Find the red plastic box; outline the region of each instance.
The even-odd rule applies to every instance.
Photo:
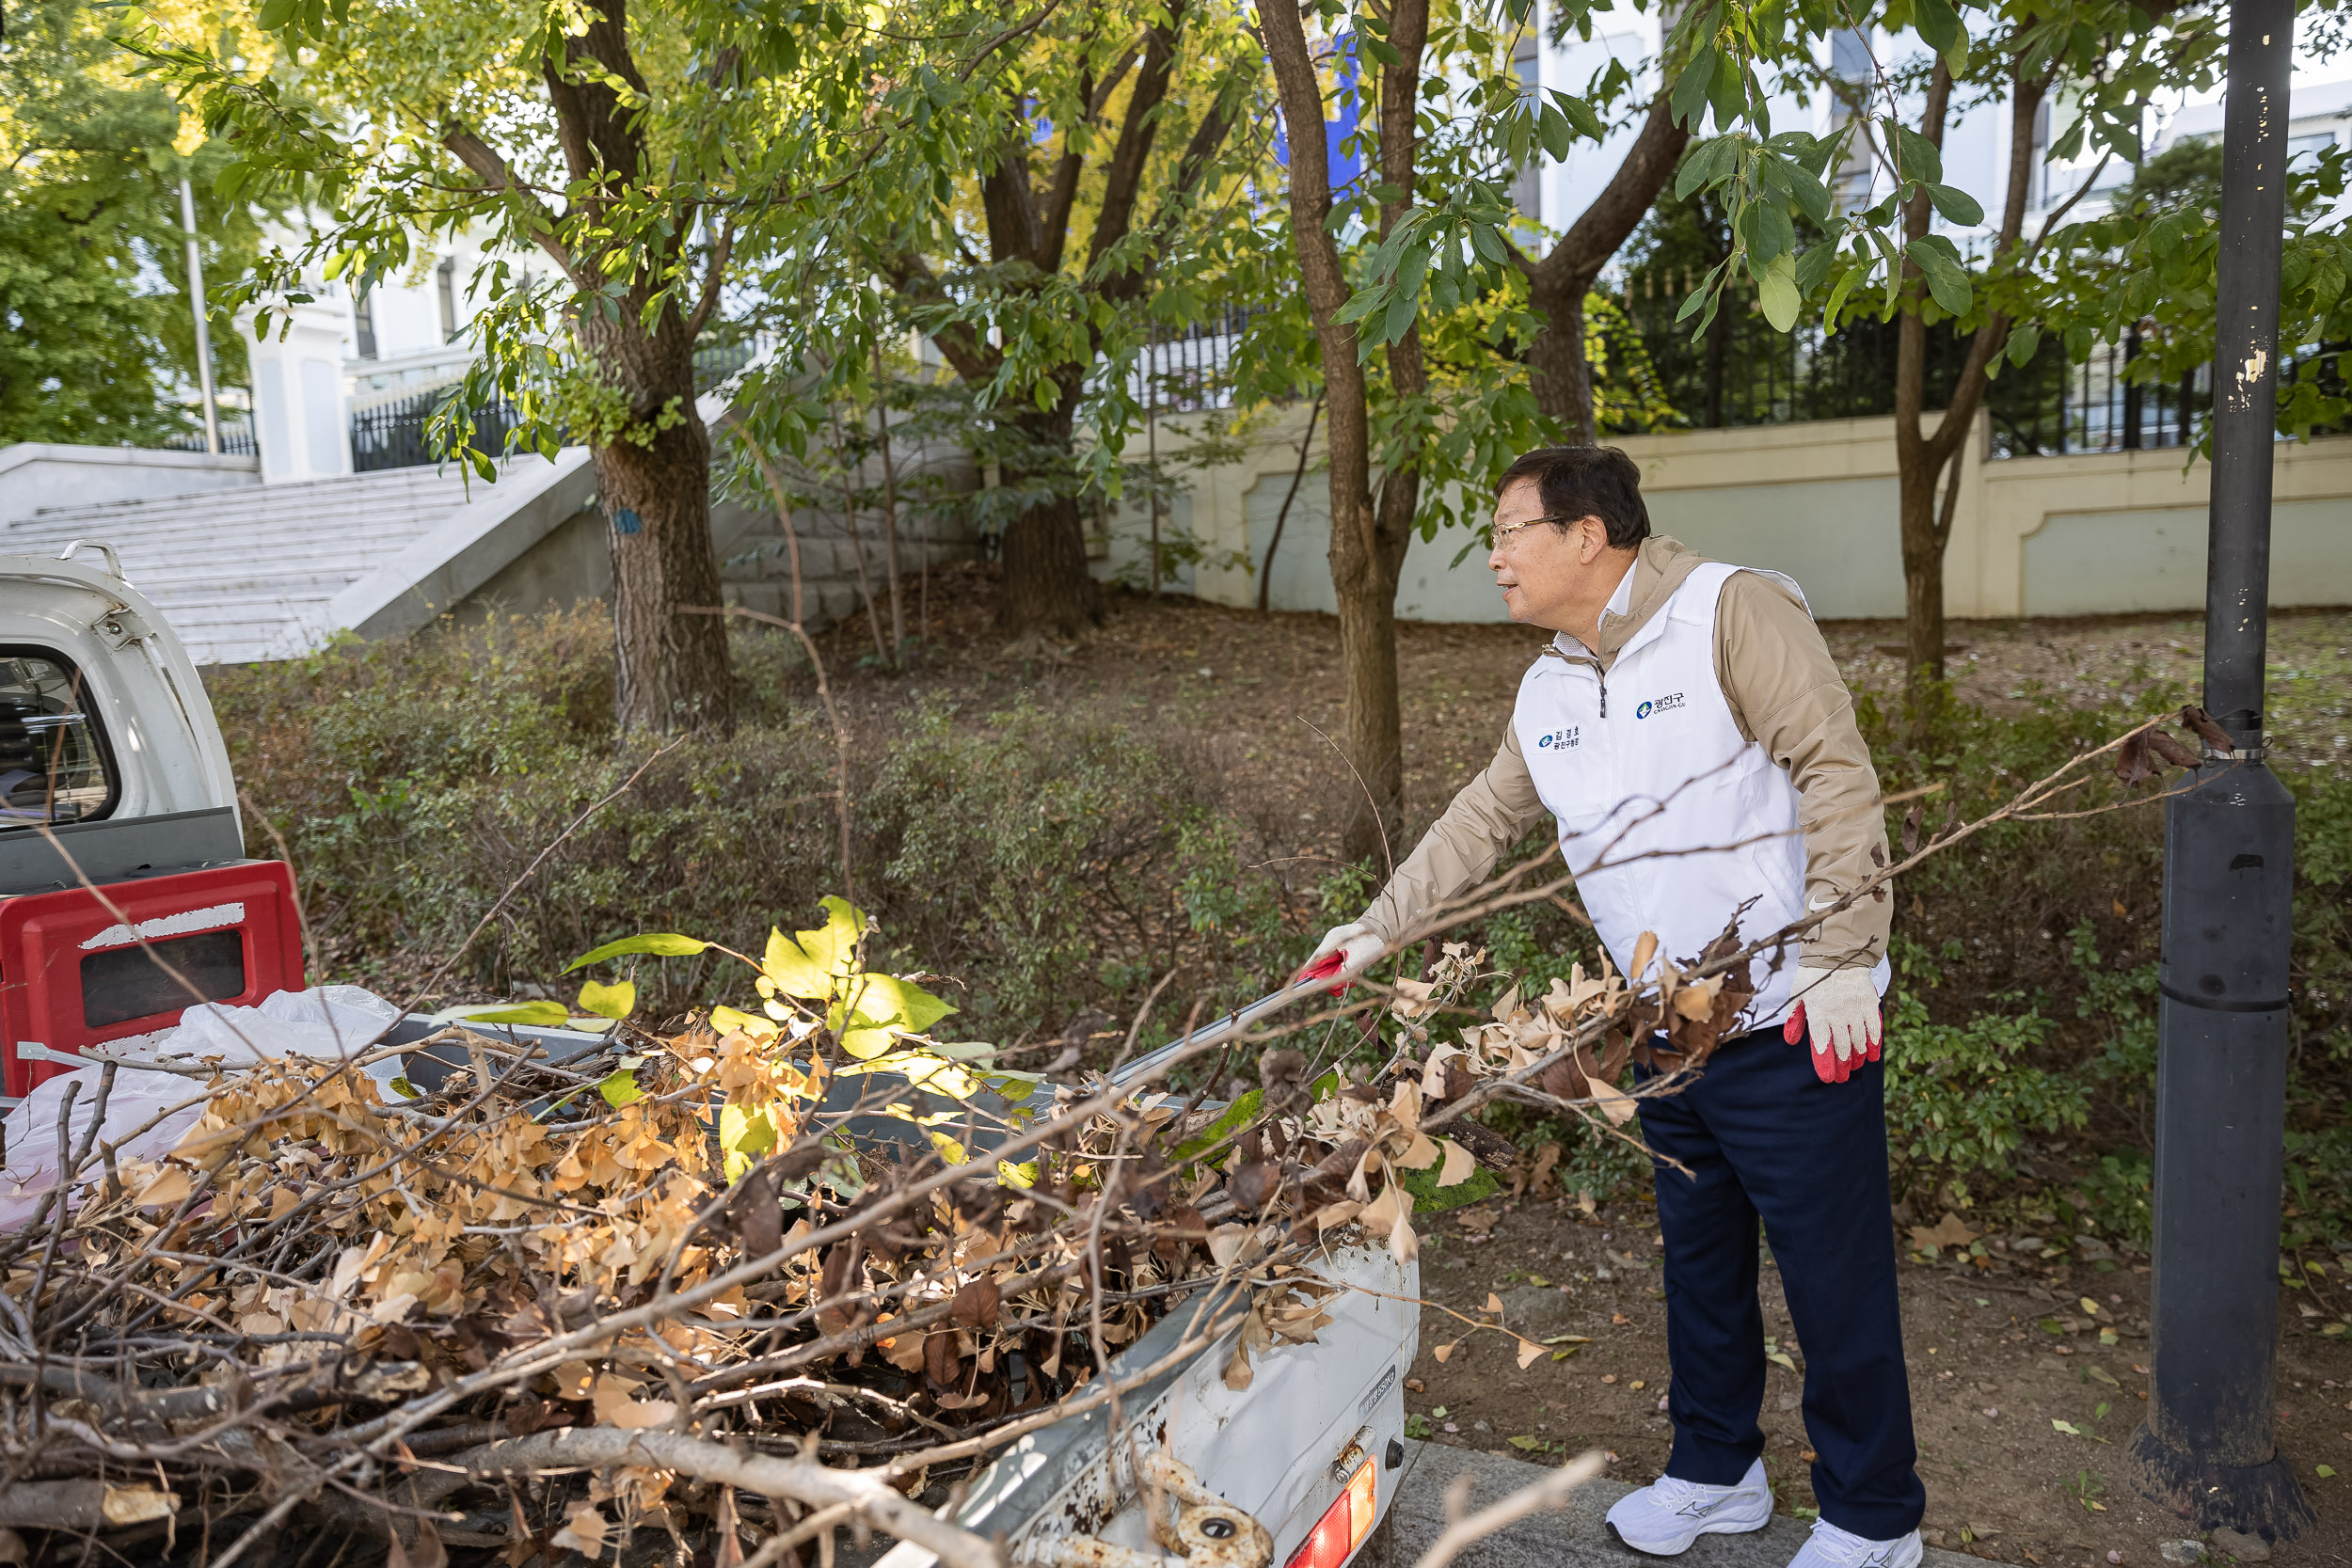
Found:
[[[253,861],[115,883],[98,890],[76,889],[0,899],[0,1086],[13,1099],[47,1078],[72,1069],[82,1047],[168,1027],[199,999],[246,1006],[304,985],[301,940],[289,869],[283,863]]]

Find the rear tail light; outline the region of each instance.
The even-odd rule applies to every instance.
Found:
[[[1335,1499],[1287,1563],[1285,1568],[1341,1568],[1370,1533],[1376,1514],[1376,1468],[1369,1456],[1353,1472],[1341,1495]]]

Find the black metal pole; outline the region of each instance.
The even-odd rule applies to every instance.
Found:
[[[2291,0],[2236,0],[2231,15],[2217,289],[2204,705],[2233,744],[2225,752],[2209,743],[2192,785],[2168,802],[2154,1180],[2153,1368],[2147,1419],[2132,1439],[2134,1476],[2143,1493],[2202,1528],[2231,1527],[2273,1540],[2296,1536],[2313,1518],[2275,1440],[2273,1394],[2279,1337],[2279,1255],[2293,863],[2294,800],[2261,759],[2284,173],[2294,6]]]

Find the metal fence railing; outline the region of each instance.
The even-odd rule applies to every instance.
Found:
[[[232,421],[224,420],[218,423],[221,454],[255,456],[258,451],[254,431],[249,423],[241,420]],[[201,452],[208,451],[206,437],[201,431],[166,437],[162,444],[164,450]]]
[[[1637,277],[1617,297],[1663,401],[1672,411],[1666,428],[1721,428],[1892,414],[1899,323],[1863,319],[1831,333],[1813,321],[1783,334],[1765,322],[1751,292],[1734,290],[1716,322],[1694,343],[1689,324],[1674,321],[1691,278]],[[2201,440],[2211,405],[2211,367],[2162,381],[2133,377],[2128,371],[2141,348],[2135,329],[2117,343],[2095,345],[2086,363],[2070,364],[2057,337],[2046,337],[2026,365],[2005,367],[1983,399],[1993,425],[1992,455],[1997,458],[2181,447]],[[1947,406],[1969,347],[1969,339],[1940,325],[1928,329],[1925,403],[1931,410]],[[2307,376],[2332,397],[2345,395],[2343,357],[2352,345],[2325,342],[2286,357],[2280,386]],[[2315,425],[2314,434],[2343,434],[2352,423]]]
[[[1228,306],[1208,320],[1160,330],[1141,352],[1129,384],[1134,398],[1159,415],[1231,407],[1233,396],[1229,369],[1232,352],[1259,310],[1243,306]]]
[[[349,420],[353,469],[362,472],[428,465],[440,461],[426,434],[437,409],[456,391],[453,384],[445,384],[353,412]],[[734,341],[704,343],[693,354],[695,388],[700,394],[718,387],[756,357],[763,344],[749,338]],[[472,449],[495,456],[504,452],[508,437],[522,421],[513,404],[503,399],[475,406]]]

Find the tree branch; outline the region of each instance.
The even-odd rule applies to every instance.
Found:
[[[887,1483],[888,1469],[843,1470],[808,1459],[745,1452],[674,1432],[632,1431],[600,1427],[560,1429],[487,1445],[442,1461],[482,1478],[566,1468],[602,1468],[634,1465],[683,1473],[761,1496],[788,1497],[813,1507],[849,1506],[887,1533],[932,1551],[947,1568],[1005,1568],[997,1547],[985,1538],[938,1518]]]
[[[556,231],[556,216],[536,198],[515,182],[502,156],[468,130],[448,125],[441,131],[441,144],[473,173],[489,192],[517,199],[532,216],[532,238],[556,262],[575,287],[584,291],[593,287]]]
[[[1155,133],[1158,110],[1165,98],[1174,70],[1178,34],[1184,22],[1184,0],[1169,5],[1167,22],[1153,26],[1147,36],[1140,71],[1112,154],[1105,167],[1105,189],[1088,251],[1087,269],[1090,277],[1106,253],[1127,234]]]
[[[723,221],[707,265],[699,298],[686,324],[686,335],[691,342],[698,337],[717,305],[734,238],[735,217],[731,213]]]

